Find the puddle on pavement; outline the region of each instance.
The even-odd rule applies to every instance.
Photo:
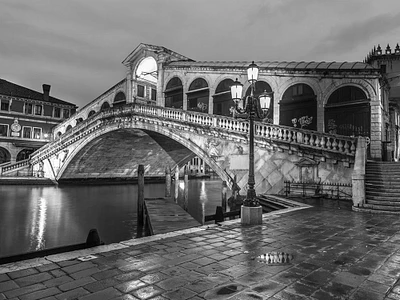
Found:
[[[283,252],[270,252],[256,257],[256,261],[264,263],[270,265],[276,265],[289,264],[294,258],[295,257],[291,254]]]
[[[228,285],[230,286],[225,286],[216,291],[216,294],[219,295],[226,295],[234,293],[238,290],[238,286],[236,285]]]

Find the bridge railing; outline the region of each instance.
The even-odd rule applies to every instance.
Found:
[[[83,137],[96,128],[103,125],[106,119],[113,117],[125,116],[130,117],[137,115],[158,120],[168,120],[201,126],[217,128],[229,132],[248,135],[249,131],[249,122],[245,119],[236,119],[231,117],[215,115],[191,111],[147,105],[127,104],[127,105],[102,111],[80,123],[69,131],[65,133],[58,139],[42,147],[32,155],[32,160],[35,161],[42,159]],[[305,146],[328,151],[354,156],[356,147],[356,138],[347,136],[333,135],[325,133],[286,126],[255,122],[255,133],[256,143],[265,140],[271,140],[280,141],[292,144]]]

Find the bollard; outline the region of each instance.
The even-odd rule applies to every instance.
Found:
[[[222,206],[223,212],[226,212],[227,208],[227,183],[228,182],[224,181],[222,183],[222,193],[221,191],[222,199]]]
[[[175,171],[175,193],[174,197],[175,199],[175,203],[179,202],[178,201],[179,193],[179,167],[177,164]]]
[[[87,237],[86,242],[86,246],[89,247],[93,247],[101,245],[102,243],[98,232],[97,229],[90,229],[90,230]]]
[[[223,208],[221,206],[217,206],[216,208],[215,219],[215,223],[222,222],[224,221]]]
[[[185,211],[188,211],[188,186],[189,188],[188,180],[189,182],[188,175],[188,169],[189,168],[185,167],[184,176],[184,202],[183,207]]]
[[[137,235],[140,236],[142,235],[142,232],[144,224],[144,165],[139,165],[138,168],[138,189],[137,210]]]
[[[166,167],[165,172],[165,178],[166,182],[165,191],[165,195],[166,197],[170,197],[171,195],[171,169],[168,167]]]

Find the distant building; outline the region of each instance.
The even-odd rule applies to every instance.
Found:
[[[0,164],[19,161],[28,158],[31,153],[45,144],[50,141],[52,128],[75,113],[77,106],[71,103],[50,96],[50,85],[43,84],[43,93],[35,91],[0,78]]]
[[[392,51],[391,47],[388,44],[384,50],[380,45],[379,45],[371,50],[364,61],[367,63],[380,70],[383,77],[381,82],[381,86],[389,89],[389,100],[388,105],[385,109],[386,114],[383,116],[384,126],[383,130],[384,134],[382,141],[383,154],[384,160],[391,160],[400,161],[400,47],[398,43]]]

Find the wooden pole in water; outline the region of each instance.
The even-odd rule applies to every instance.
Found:
[[[171,195],[171,184],[172,186],[171,179],[171,169],[167,166],[165,170],[165,178],[166,182],[165,191],[165,195],[166,197],[170,197]]]
[[[222,206],[223,212],[226,212],[227,206],[227,183],[228,182],[224,181],[222,183],[222,189],[221,193],[222,197]]]
[[[179,167],[177,164],[175,171],[175,196],[174,194],[175,203],[179,202],[178,201],[179,193]]]
[[[138,237],[142,236],[142,232],[144,224],[144,165],[139,165],[138,168],[138,189],[137,210],[137,233]]]
[[[188,209],[188,185],[189,187],[188,180],[189,182],[188,175],[188,168],[186,165],[184,173],[184,203],[183,207],[186,212]]]

